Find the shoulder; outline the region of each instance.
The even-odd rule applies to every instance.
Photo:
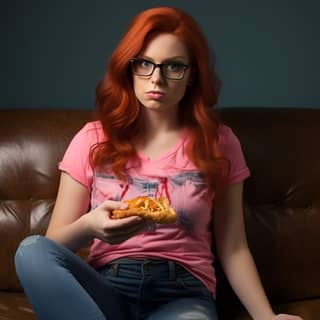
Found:
[[[86,123],[77,133],[74,138],[80,142],[80,141],[85,142],[91,145],[97,143],[105,141],[106,139],[102,126],[100,122],[101,121],[93,121]]]
[[[219,148],[221,152],[226,151],[226,149],[233,148],[235,147],[238,148],[240,147],[240,142],[238,138],[231,128],[228,126],[224,124],[221,124],[218,129],[218,148]]]
[[[229,162],[230,166],[229,171],[228,183],[233,183],[242,181],[250,176],[250,172],[247,166],[246,162],[239,139],[236,135],[231,128],[225,125],[220,125],[218,132],[218,149],[222,156],[226,158]]]
[[[80,132],[85,135],[97,135],[103,137],[104,135],[102,126],[100,121],[90,121],[92,122],[88,122],[80,129],[79,133]]]

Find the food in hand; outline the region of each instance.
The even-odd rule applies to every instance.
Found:
[[[150,219],[155,222],[160,224],[173,223],[177,221],[177,215],[174,209],[170,205],[168,199],[163,197],[159,198],[153,198],[146,196],[138,196],[138,197],[131,199],[123,201],[128,204],[128,207],[124,209],[116,209],[112,211],[111,218],[115,219],[119,219],[131,216],[139,216],[146,219]]]

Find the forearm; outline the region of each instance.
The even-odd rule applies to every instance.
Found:
[[[91,242],[93,238],[88,231],[87,222],[87,214],[85,214],[71,224],[53,228],[49,228],[47,231],[46,236],[52,240],[63,245],[73,251],[76,252],[81,248],[87,245]]]
[[[238,250],[234,253],[229,255],[226,259],[222,260],[222,264],[226,275],[233,289],[247,310],[254,320],[268,320],[273,319],[274,315],[263,288],[254,262],[250,252],[246,247]]]

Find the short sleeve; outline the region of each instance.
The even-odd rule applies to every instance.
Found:
[[[89,122],[74,136],[69,145],[64,155],[62,160],[59,164],[59,169],[65,172],[77,181],[84,185],[91,191],[92,180],[93,176],[93,171],[91,166],[89,160],[90,151],[91,147],[99,141],[99,127],[96,122]]]
[[[219,129],[219,134],[218,147],[221,153],[230,163],[230,168],[229,174],[227,178],[227,184],[232,184],[240,182],[244,180],[250,176],[250,172],[245,160],[239,139],[228,126],[222,125]]]

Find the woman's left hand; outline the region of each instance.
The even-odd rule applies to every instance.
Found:
[[[275,316],[274,320],[302,320],[304,319],[299,316],[292,315],[286,314],[279,314]]]

